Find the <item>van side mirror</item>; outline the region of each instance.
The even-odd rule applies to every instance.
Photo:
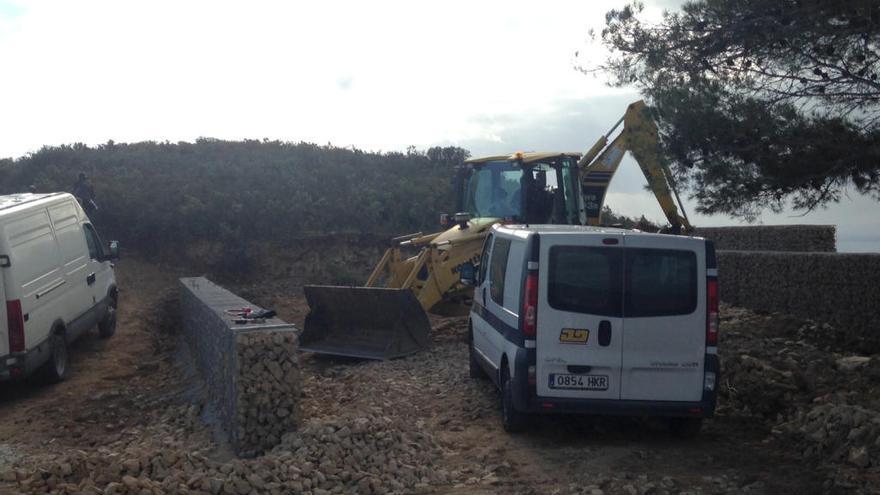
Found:
[[[477,275],[477,271],[473,263],[467,262],[459,266],[460,280],[463,285],[470,286],[475,286],[478,284]]]
[[[118,241],[109,241],[108,244],[108,254],[107,258],[110,260],[119,260],[119,253],[120,249]]]

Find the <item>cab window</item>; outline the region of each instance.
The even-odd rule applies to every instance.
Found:
[[[89,252],[90,258],[96,260],[100,260],[102,257],[102,252],[100,240],[97,235],[93,227],[89,224],[84,224],[83,228]]]
[[[493,301],[499,305],[503,306],[504,298],[504,290],[505,276],[511,243],[509,239],[496,238],[494,244],[489,270],[490,294]]]
[[[494,237],[491,233],[487,238],[484,244],[482,253],[480,258],[479,271],[479,281],[481,285],[485,280],[489,259],[490,250]]]

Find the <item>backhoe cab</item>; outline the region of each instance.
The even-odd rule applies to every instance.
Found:
[[[302,350],[325,354],[377,359],[385,359],[412,354],[427,345],[430,326],[425,311],[441,314],[467,314],[474,288],[461,283],[460,270],[467,264],[478,265],[484,240],[492,226],[497,223],[540,224],[575,224],[598,225],[605,193],[626,151],[630,151],[636,159],[670,224],[672,233],[688,232],[692,229],[682,209],[681,215],[671,194],[675,192],[672,176],[659,160],[656,126],[647,114],[644,102],[630,104],[625,115],[586,154],[561,152],[525,152],[467,160],[456,174],[457,213],[445,216],[447,230],[430,234],[416,233],[392,239],[391,244],[363,287],[305,286],[304,290],[310,309],[300,341]],[[624,130],[608,144],[609,137],[622,122]]]
[[[459,183],[456,188],[459,192],[458,211],[468,212],[472,218],[493,218],[506,223],[549,224],[577,224],[582,222],[579,216],[577,161],[580,153],[519,153],[508,156],[495,156],[469,160],[462,166],[458,175]]]

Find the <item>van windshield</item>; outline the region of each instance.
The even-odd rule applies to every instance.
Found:
[[[614,317],[638,317],[684,315],[693,313],[697,307],[697,260],[693,251],[653,249],[570,246],[552,246],[549,253],[548,303],[555,309],[566,311]]]

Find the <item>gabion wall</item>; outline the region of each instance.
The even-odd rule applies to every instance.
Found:
[[[297,407],[300,388],[300,381],[297,357],[297,334],[294,326],[274,317],[261,324],[236,324],[226,310],[250,307],[256,310],[260,308],[202,277],[180,279],[180,295],[183,329],[197,367],[206,385],[210,400],[216,407],[221,425],[229,437],[230,443],[239,455],[250,456],[266,450],[279,443],[283,434],[294,429],[298,421]]]
[[[854,335],[866,336],[880,334],[880,254],[866,253],[815,253],[719,251],[718,256],[720,296],[722,300],[730,304],[758,310],[781,312],[832,324],[840,331]]]
[[[832,225],[778,225],[776,226],[745,226],[723,227],[708,227],[696,229],[695,235],[713,240],[717,250],[758,251],[817,252],[836,252],[836,227]]]

